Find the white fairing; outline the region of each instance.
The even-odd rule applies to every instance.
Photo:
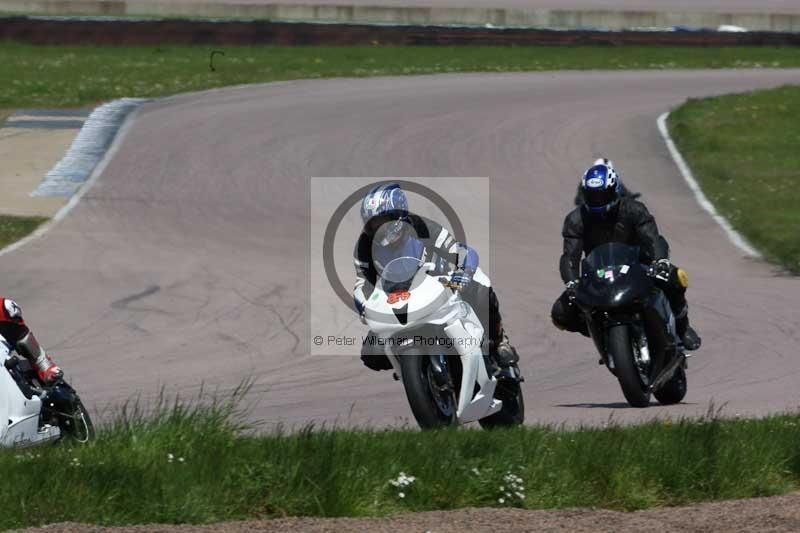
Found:
[[[397,356],[397,345],[387,340],[396,337],[408,338],[413,343],[414,331],[428,325],[442,326],[445,333],[460,356],[463,369],[461,390],[457,391],[458,403],[456,414],[459,423],[473,422],[495,413],[502,408],[502,401],[493,398],[498,380],[487,373],[481,346],[484,331],[479,319],[470,305],[462,300],[459,293],[446,288],[427,272],[434,268],[434,264],[426,264],[415,273],[408,292],[411,297],[391,304],[380,280],[365,305],[365,320],[370,329],[384,341],[386,354],[392,363],[396,374],[402,378],[401,368]],[[396,317],[395,312],[406,307],[405,323]],[[476,383],[479,389],[473,394]]]
[[[26,398],[14,380],[4,366],[0,366],[0,446],[9,447],[20,447],[36,445],[57,439],[60,435],[60,429],[49,425],[39,430],[39,417],[42,406],[40,398],[35,395],[30,399]],[[4,338],[0,344],[0,364],[4,363],[11,356]]]

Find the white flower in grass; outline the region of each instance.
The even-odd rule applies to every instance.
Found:
[[[476,467],[475,467],[471,469],[471,472],[477,476],[479,476],[481,475],[479,469]]]
[[[502,480],[505,483],[499,487],[500,491],[500,495],[498,502],[502,504],[506,502],[513,503],[514,499],[521,501],[525,499],[523,480],[520,476],[514,474],[509,470],[503,475]]]
[[[392,486],[400,488],[407,487],[414,483],[416,481],[416,477],[412,476],[409,476],[403,472],[400,472],[397,479],[389,480],[389,482]]]
[[[171,463],[172,463],[174,459],[174,455],[172,453],[168,453],[167,456],[168,462]]]
[[[399,498],[405,498],[405,493],[403,492],[399,492],[398,495]]]

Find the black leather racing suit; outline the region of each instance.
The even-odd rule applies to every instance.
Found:
[[[615,209],[601,217],[590,213],[582,207],[577,207],[568,214],[565,220],[562,232],[563,240],[563,253],[560,260],[560,273],[564,283],[579,280],[581,258],[599,245],[611,242],[617,242],[640,247],[640,261],[645,264],[662,259],[669,259],[669,247],[666,240],[660,234],[654,218],[643,203],[631,197],[621,197]],[[688,308],[685,296],[686,288],[678,276],[678,268],[672,264],[667,282],[656,280],[656,284],[664,291],[675,316],[679,335],[688,327]],[[554,324],[561,329],[581,333],[588,336],[587,326],[580,311],[565,291],[554,303],[551,314]]]

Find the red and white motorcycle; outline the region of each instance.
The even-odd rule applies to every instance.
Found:
[[[76,391],[64,379],[50,385],[43,385],[27,359],[10,354],[7,350],[0,350],[0,362],[3,366],[0,370],[0,447],[24,447],[41,445],[58,441],[66,437],[83,444],[94,438],[95,433],[92,422]]]
[[[374,341],[382,346],[394,369],[394,378],[403,382],[412,412],[422,429],[457,425],[477,421],[485,428],[523,424],[524,416],[523,396],[518,383],[510,383],[493,377],[494,365],[484,353],[484,330],[474,310],[449,283],[449,278],[431,276],[436,266],[413,257],[399,257],[386,264],[365,307],[364,319],[375,335]]]

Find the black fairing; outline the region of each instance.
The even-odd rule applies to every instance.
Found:
[[[640,263],[638,248],[616,243],[610,243],[599,246],[582,262],[581,277],[577,294],[577,304],[585,310],[633,310],[647,303],[653,289],[653,283]]]

